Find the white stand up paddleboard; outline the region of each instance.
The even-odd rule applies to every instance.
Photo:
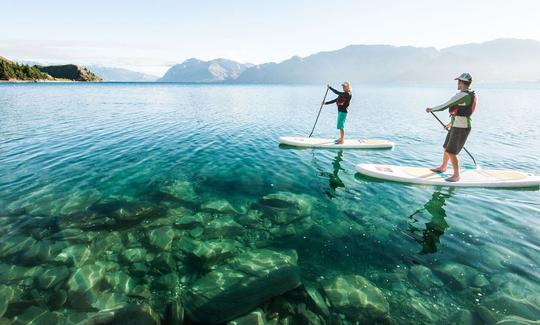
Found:
[[[336,144],[334,139],[299,137],[280,137],[278,141],[282,144],[299,147],[324,148],[349,149],[374,149],[393,148],[395,143],[386,140],[372,139],[345,139],[343,144]]]
[[[460,181],[456,182],[449,182],[444,180],[453,174],[451,169],[444,173],[438,173],[432,172],[429,168],[370,164],[359,164],[355,167],[359,173],[376,178],[392,181],[417,184],[459,187],[495,187],[500,188],[523,187],[540,186],[540,176],[517,171],[507,170],[468,169],[462,171],[460,175]]]

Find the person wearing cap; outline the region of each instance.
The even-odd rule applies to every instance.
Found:
[[[476,108],[477,98],[475,92],[470,89],[472,78],[469,73],[464,73],[454,79],[458,81],[457,87],[459,92],[444,104],[431,108],[425,109],[428,113],[441,111],[449,109],[451,120],[445,127],[448,132],[443,145],[444,150],[442,162],[439,167],[431,169],[434,172],[440,173],[445,172],[449,161],[451,161],[453,169],[453,175],[446,179],[448,182],[456,182],[460,180],[460,175],[458,155],[465,143],[471,130],[471,117]]]
[[[330,101],[324,102],[323,100],[323,105],[327,105],[329,104],[336,103],[338,111],[337,124],[337,129],[340,130],[340,138],[334,142],[337,144],[344,144],[345,131],[344,130],[348,112],[348,108],[350,104],[352,97],[352,90],[349,82],[345,82],[341,85],[343,90],[342,92],[335,89],[329,85],[326,86],[339,97],[335,99]]]

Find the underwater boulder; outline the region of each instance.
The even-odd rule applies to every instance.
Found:
[[[228,264],[219,266],[195,282],[184,295],[183,299],[188,316],[194,321],[206,324],[218,324],[235,318],[248,312],[269,299],[300,286],[300,273],[297,264],[297,256],[296,251],[280,252],[264,249],[250,251],[235,257]]]
[[[175,180],[175,181],[162,185],[159,189],[161,192],[176,200],[183,202],[192,203],[196,203],[198,200],[198,196],[195,191],[193,186],[190,182],[181,180]]]
[[[147,252],[144,248],[138,247],[136,248],[130,248],[123,251],[120,256],[122,260],[126,262],[131,264],[139,262],[145,262],[147,257]]]
[[[79,323],[79,325],[111,325],[115,324],[130,325],[160,325],[160,320],[159,316],[149,305],[143,305],[129,304],[124,306],[98,312],[87,319]]]
[[[12,288],[5,285],[0,285],[0,317],[2,317],[7,310],[9,304],[12,298],[14,297],[15,293],[13,289]]]
[[[170,250],[173,240],[175,236],[175,232],[172,227],[166,226],[150,230],[148,234],[148,243],[154,248],[160,251],[166,251]]]
[[[180,229],[185,229],[187,230],[192,229],[198,227],[203,227],[211,218],[212,217],[208,214],[199,212],[193,215],[183,216],[177,218],[174,224],[174,226]]]
[[[41,308],[34,306],[30,306],[21,314],[16,316],[13,320],[12,325],[40,324],[57,324],[62,323],[64,319],[63,315],[57,312],[50,312],[49,310]]]
[[[348,319],[354,322],[372,323],[375,322],[383,323],[388,321],[389,305],[381,290],[365,278],[359,275],[346,275],[327,280],[321,282],[326,296],[335,310],[346,315]]]
[[[408,270],[408,275],[411,280],[416,286],[422,290],[429,290],[429,289],[442,287],[444,284],[440,279],[436,277],[430,269],[422,265],[414,265]]]
[[[37,283],[40,289],[49,289],[55,287],[58,283],[63,282],[68,278],[70,274],[69,269],[65,266],[59,266],[57,267],[53,267],[45,269],[42,273],[38,275],[37,279]]]
[[[19,234],[13,235],[7,235],[0,238],[0,258],[2,258],[22,252],[26,252],[29,249],[36,244],[36,240],[34,240],[31,236]]]
[[[244,227],[235,221],[231,216],[227,215],[222,215],[211,221],[207,224],[204,228],[203,236],[210,239],[222,237],[233,237],[241,235],[244,231]]]
[[[447,283],[451,286],[459,290],[462,290],[470,286],[477,275],[480,274],[479,271],[469,266],[457,263],[448,262],[441,265],[434,267],[434,271]]]
[[[197,259],[197,262],[204,266],[206,266],[220,262],[236,254],[239,246],[240,246],[238,242],[229,239],[217,240],[211,240],[201,241],[192,239],[188,237],[182,237],[179,244],[180,249],[188,255]]]
[[[540,299],[535,299],[535,296],[525,297],[516,297],[504,292],[495,292],[495,293],[487,297],[483,303],[484,306],[500,315],[515,315],[530,320],[540,320]]]
[[[105,270],[99,266],[93,265],[85,265],[75,271],[67,282],[69,301],[70,305],[75,309],[85,311],[91,311],[94,309],[93,304],[97,300],[99,292],[98,293],[99,285],[104,278]]]
[[[266,325],[265,321],[264,312],[261,310],[256,310],[244,315],[239,317],[227,323],[227,325]]]
[[[313,204],[314,206],[315,200],[312,196],[301,194],[297,194],[289,192],[276,192],[262,197],[258,202],[253,204],[253,208],[258,209],[274,223],[279,224],[287,224],[299,219],[304,218],[311,215]]]
[[[239,212],[232,206],[230,202],[224,199],[215,199],[213,200],[205,203],[201,205],[201,210],[213,213],[234,214],[238,214]]]

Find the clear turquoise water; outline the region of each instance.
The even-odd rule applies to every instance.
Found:
[[[12,239],[33,238],[31,245],[61,243],[66,247],[80,245],[92,248],[88,261],[68,266],[70,275],[83,265],[106,259],[125,266],[115,255],[134,245],[128,234],[144,237],[152,221],[167,214],[170,209],[182,207],[195,214],[203,203],[226,199],[241,215],[263,196],[280,191],[309,195],[314,201],[308,229],[294,235],[274,237],[265,247],[296,250],[303,280],[308,283],[345,274],[360,274],[381,289],[390,306],[389,318],[398,323],[449,322],[465,310],[476,323],[511,315],[540,319],[540,193],[538,188],[513,190],[495,189],[436,188],[383,182],[356,175],[354,167],[358,162],[434,166],[439,162],[444,133],[435,120],[423,111],[425,107],[443,102],[456,91],[451,88],[391,87],[356,87],[347,127],[349,137],[385,138],[397,142],[395,150],[297,150],[278,146],[277,139],[283,135],[308,135],[325,89],[312,86],[104,84],[0,84],[0,246],[1,267],[16,265],[29,270],[29,276],[0,278],[0,284],[19,290],[19,300],[9,303],[4,316],[12,319],[33,305],[66,315],[81,311],[67,303],[53,303],[45,297],[52,292],[66,290],[69,275],[53,288],[39,288],[36,274],[61,264],[54,251],[29,260],[22,257],[26,250],[9,249]],[[479,87],[479,106],[467,147],[483,167],[520,170],[540,174],[540,109],[540,86],[515,86]],[[455,288],[437,268],[447,263],[469,266],[488,280],[488,285]],[[150,304],[162,314],[164,304],[181,294],[182,284],[173,290],[157,290],[150,285],[156,273],[150,265],[148,276],[138,275],[138,282],[150,288],[154,297],[134,299]],[[159,189],[179,179],[190,183],[197,195],[197,202],[188,204],[171,201]],[[413,265],[423,265],[439,274],[445,285],[434,290],[420,289],[410,273]],[[101,222],[88,219],[91,212],[93,218],[146,207],[151,211],[141,219],[99,226]],[[315,135],[335,137],[335,107],[324,108]],[[102,235],[116,232],[124,237],[123,245],[106,248],[106,254],[93,248]],[[80,234],[53,237],[56,232],[83,228]],[[245,237],[237,240],[248,248],[249,240]],[[463,155],[464,166],[471,167],[471,162]]]

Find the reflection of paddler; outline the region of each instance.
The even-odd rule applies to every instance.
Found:
[[[410,216],[410,218],[424,210],[428,212],[431,216],[430,221],[425,224],[425,228],[422,232],[422,237],[417,239],[416,239],[422,246],[421,254],[428,254],[437,252],[437,246],[440,242],[440,238],[449,226],[445,219],[446,217],[446,213],[444,208],[446,204],[446,200],[452,196],[453,189],[450,189],[447,195],[438,191],[434,192],[430,200],[420,209]]]
[[[330,190],[326,191],[327,196],[331,198],[335,198],[335,192],[337,188],[344,188],[345,185],[339,176],[339,172],[345,170],[341,167],[341,163],[343,160],[343,150],[339,150],[336,156],[332,161],[333,171],[332,173],[321,171],[321,176],[328,177]]]

